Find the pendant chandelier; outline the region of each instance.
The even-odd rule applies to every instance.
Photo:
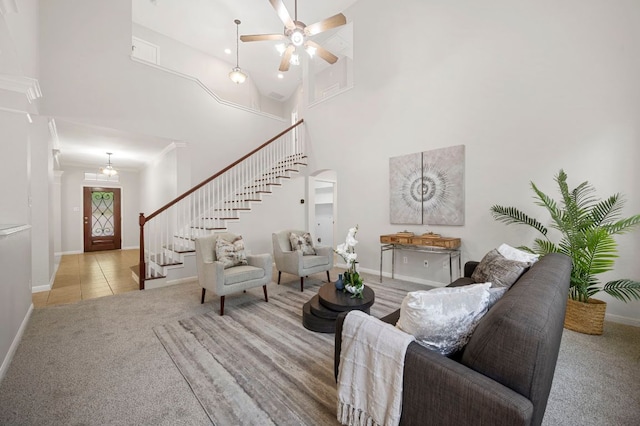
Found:
[[[101,173],[108,176],[114,176],[118,174],[118,172],[112,165],[111,160],[110,162],[110,157],[113,153],[107,152],[108,158],[108,162],[106,167],[104,167],[100,168],[100,173]]]
[[[229,77],[234,83],[239,84],[243,83],[246,80],[247,76],[241,69],[239,66],[239,25],[241,21],[235,18],[234,22],[236,25],[236,65],[229,74]]]

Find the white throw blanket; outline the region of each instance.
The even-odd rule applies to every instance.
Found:
[[[398,425],[401,413],[404,359],[407,347],[415,337],[360,311],[352,311],[347,315],[343,324],[341,350],[338,380],[338,407],[337,418],[344,425]]]

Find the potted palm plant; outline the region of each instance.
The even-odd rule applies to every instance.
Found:
[[[570,190],[567,184],[567,174],[562,169],[555,177],[562,199],[558,202],[544,193],[531,181],[531,187],[535,194],[536,205],[546,208],[551,217],[551,227],[561,233],[560,241],[555,242],[550,239],[547,228],[538,220],[527,215],[515,207],[506,207],[495,205],[490,208],[494,219],[504,223],[525,225],[536,229],[542,236],[535,239],[532,248],[520,247],[530,252],[542,255],[554,252],[562,253],[570,256],[573,262],[569,295],[565,320],[565,328],[588,334],[602,334],[606,303],[592,297],[602,291],[624,302],[640,299],[640,282],[629,279],[622,279],[601,283],[596,276],[612,270],[617,256],[617,245],[613,236],[630,231],[640,223],[640,214],[624,218],[619,218],[624,202],[623,195],[615,194],[603,200],[598,199],[594,196],[595,188],[586,181]]]

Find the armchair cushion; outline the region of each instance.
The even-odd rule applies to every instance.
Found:
[[[232,242],[219,237],[216,240],[215,250],[217,260],[220,261],[225,269],[240,265],[247,265],[247,261],[245,252],[244,243],[241,236],[237,236]]]
[[[241,265],[225,269],[224,274],[224,285],[231,285],[252,280],[260,279],[260,278],[264,277],[265,273],[264,269],[258,268],[253,266],[245,265]]]
[[[309,269],[318,266],[326,265],[329,264],[329,258],[326,256],[319,256],[315,255],[317,256],[304,256],[303,259],[303,265],[304,269]]]
[[[316,255],[316,251],[315,251],[310,233],[307,232],[301,235],[293,232],[291,232],[289,236],[292,251],[298,250],[302,251],[303,255]]]

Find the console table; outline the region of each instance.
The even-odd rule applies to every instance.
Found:
[[[394,235],[383,235],[379,238],[382,244],[380,250],[380,283],[382,279],[383,254],[388,251],[392,251],[392,272],[391,277],[394,278],[395,270],[395,254],[396,250],[400,250],[438,254],[448,254],[449,262],[450,282],[453,282],[453,265],[456,258],[458,263],[458,276],[462,275],[461,251],[457,248],[460,246],[460,239],[456,238],[440,238],[437,236],[410,236],[399,234]]]

